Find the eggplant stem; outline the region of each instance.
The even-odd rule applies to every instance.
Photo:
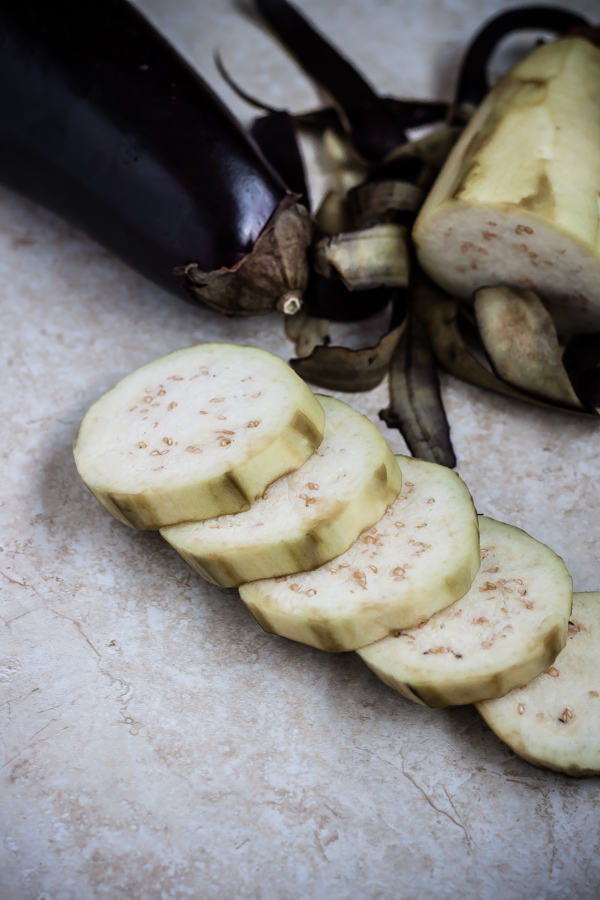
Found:
[[[296,291],[289,291],[281,297],[277,303],[276,308],[282,313],[288,316],[292,316],[297,314],[301,310],[303,303],[301,294]]]

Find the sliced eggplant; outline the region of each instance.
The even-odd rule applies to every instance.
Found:
[[[397,629],[420,623],[464,594],[468,589],[479,567],[479,545],[477,519],[470,494],[461,479],[447,468],[406,457],[398,457],[403,476],[403,486],[399,497],[375,526],[364,533],[345,553],[318,569],[285,577],[254,582],[240,587],[240,595],[259,623],[265,630],[329,651],[351,650],[367,645]]]
[[[514,527],[480,515],[481,565],[473,584],[465,595],[418,627],[401,631],[360,651],[361,658],[384,682],[408,698],[431,707],[465,704],[500,696],[535,677],[550,666],[565,645],[572,602],[572,580],[562,560],[546,546]]]
[[[397,497],[402,483],[400,468],[389,446],[379,431],[367,418],[339,400],[329,397],[319,397],[325,412],[325,429],[322,444],[300,469],[272,483],[261,497],[254,502],[248,511],[199,522],[189,522],[162,529],[161,534],[201,575],[214,583],[227,587],[263,578],[269,578],[318,567],[348,549],[361,532],[375,524]]]
[[[572,776],[600,775],[600,592],[574,593],[566,645],[549,668],[529,683],[516,688],[502,698],[483,701],[477,704],[477,709],[499,738],[518,754],[534,765],[556,770]]]
[[[6,87],[0,98],[0,181],[57,212],[96,239],[146,276],[175,294],[204,303],[230,315],[267,312],[285,296],[302,294],[307,279],[306,248],[312,236],[311,219],[200,76],[127,0],[91,0],[83,5],[63,0],[50,4],[33,0],[25,3],[7,2],[0,8],[0,79]]]
[[[156,529],[183,521],[199,520],[247,509],[272,481],[300,467],[321,443],[324,425],[324,409],[305,384],[279,358],[263,350],[230,344],[201,344],[172,353],[131,373],[92,406],[82,420],[74,447],[75,461],[81,478],[98,499],[117,519],[137,529]]]

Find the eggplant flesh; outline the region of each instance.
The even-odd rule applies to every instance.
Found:
[[[204,273],[228,269],[235,275],[267,229],[275,226],[280,206],[289,212],[292,198],[281,180],[204,81],[140,13],[124,0],[89,0],[84,5],[70,0],[16,2],[8,0],[0,5],[0,85],[0,182],[48,207],[93,237],[144,275],[173,293],[205,300],[201,289],[187,277],[190,266]],[[299,290],[306,279],[304,253],[310,234],[304,210],[298,213],[305,242],[297,251],[291,269],[299,269]],[[250,308],[226,308],[227,313],[262,311]],[[261,299],[262,304],[273,307],[279,296]]]

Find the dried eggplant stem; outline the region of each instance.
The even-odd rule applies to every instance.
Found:
[[[411,311],[406,327],[392,358],[390,370],[390,407],[379,412],[379,417],[391,428],[396,428],[401,432],[412,455],[427,461],[454,468],[456,464],[456,458],[451,443],[449,426],[443,406],[435,361],[425,327]]]
[[[404,226],[395,224],[380,224],[362,230],[346,232],[336,235],[323,238],[314,246],[314,268],[317,273],[329,278],[337,274],[350,290],[363,290],[379,287],[406,287],[408,283],[409,263],[408,238],[407,230]]]
[[[386,375],[394,352],[403,332],[406,321],[406,291],[399,290],[393,304],[389,329],[376,345],[368,348],[352,349],[336,346],[317,346],[309,357],[302,359],[292,359],[289,364],[302,378],[311,383],[328,389],[349,392],[370,390],[376,387]]]
[[[499,286],[483,288],[475,294],[474,309],[480,335],[495,372],[505,381],[517,388],[559,405],[583,409],[562,363],[562,352],[552,319],[537,295],[532,291]]]

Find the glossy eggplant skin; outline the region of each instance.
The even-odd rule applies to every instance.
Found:
[[[255,242],[282,202],[289,200],[284,184],[201,78],[142,15],[124,0],[2,0],[0,7],[0,182],[41,203],[82,229],[150,279],[185,298],[183,278],[173,272],[192,263],[204,271],[235,266],[253,249]]]

